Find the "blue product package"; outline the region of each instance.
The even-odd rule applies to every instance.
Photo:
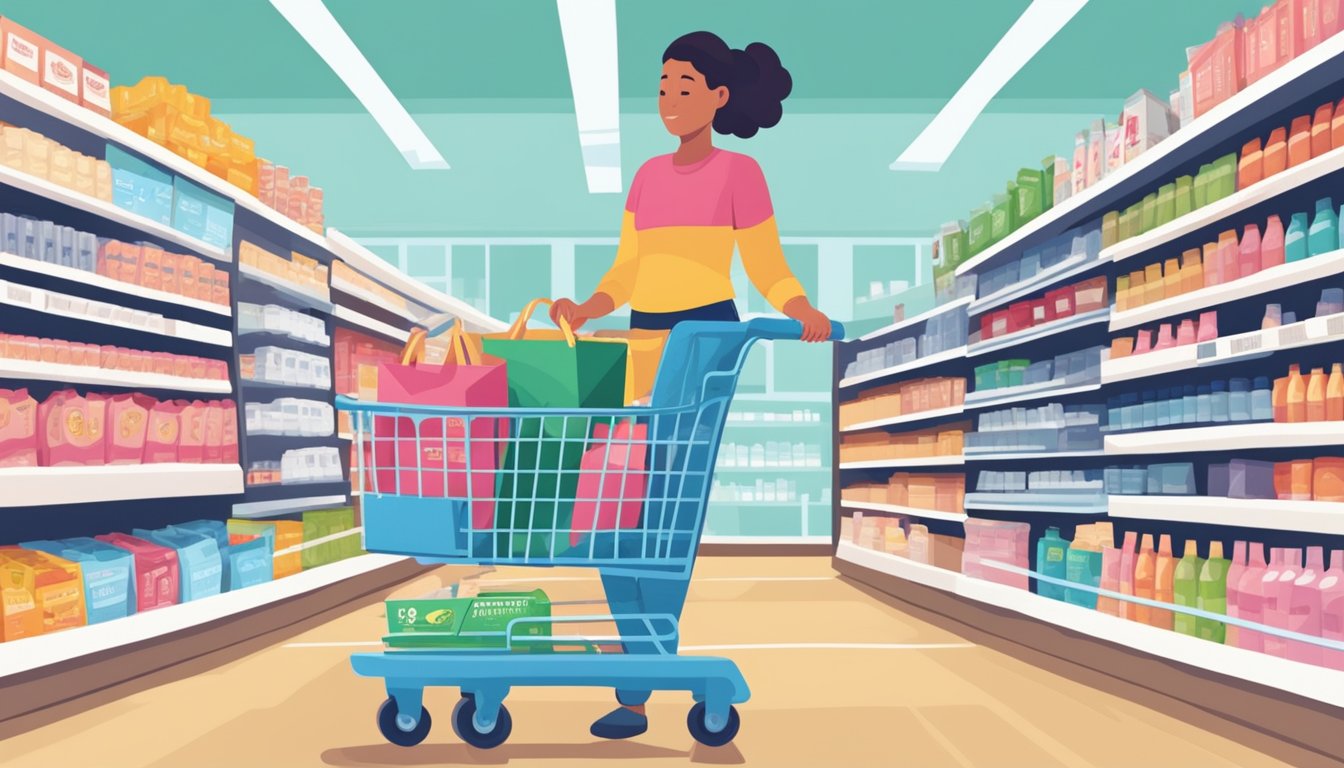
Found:
[[[40,241],[40,225],[37,220],[21,216],[19,224],[19,244],[20,250],[16,255],[35,260],[40,260],[41,256]]]
[[[62,226],[59,230],[59,265],[67,267],[78,268],[76,252],[76,231],[72,227]]]
[[[1,213],[0,218],[0,252],[15,255],[22,255],[20,249],[20,219],[12,213]]]
[[[113,183],[113,201],[117,206],[166,225],[171,224],[173,209],[173,177],[150,163],[111,144],[106,146],[106,159],[112,169]]]
[[[39,249],[39,259],[43,262],[49,264],[59,264],[57,225],[50,221],[42,221],[39,225],[38,243]]]
[[[171,527],[152,531],[135,528],[131,534],[177,551],[180,570],[180,602],[185,602],[220,593],[222,586],[222,575],[223,569],[220,550],[213,537]]]
[[[229,546],[227,550],[228,565],[226,570],[229,578],[227,589],[231,591],[271,581],[273,574],[272,552],[268,539],[259,537],[250,541]]]
[[[231,248],[234,207],[232,202],[210,192],[181,177],[174,179],[173,228],[221,248]]]
[[[95,235],[85,232],[77,232],[77,268],[87,272],[96,272],[98,243]]]
[[[221,591],[228,591],[230,580],[228,559],[225,555],[229,546],[229,539],[225,524],[221,521],[213,520],[197,520],[169,526],[172,529],[185,531],[196,535],[205,536],[214,540],[221,555],[222,572],[221,577]]]
[[[92,624],[125,617],[135,613],[137,604],[135,585],[134,556],[127,550],[89,538],[73,538],[61,542],[64,549],[60,556],[80,563],[84,575],[88,623]]]

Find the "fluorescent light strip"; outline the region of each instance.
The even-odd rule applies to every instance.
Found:
[[[617,37],[615,0],[556,0],[564,43],[589,193],[619,193],[623,190],[620,163],[619,106]]]
[[[995,46],[972,74],[934,118],[889,168],[895,171],[937,172],[989,102],[1018,71],[1062,29],[1085,4],[1088,0],[1034,0],[1027,9]]]
[[[321,0],[271,0],[272,4],[341,79],[374,119],[403,156],[411,168],[416,170],[448,169],[449,165],[339,24]]]

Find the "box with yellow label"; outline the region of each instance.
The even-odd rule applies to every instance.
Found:
[[[506,644],[505,634],[511,621],[520,618],[545,618],[551,616],[551,604],[545,592],[539,589],[531,592],[502,592],[484,593],[474,597],[432,598],[385,601],[389,633],[383,641],[391,647],[475,649],[504,648]],[[516,638],[545,636],[550,634],[550,622],[527,622],[515,628],[513,650],[522,652],[551,650],[549,643],[518,642]]]
[[[8,640],[84,625],[86,621],[86,607],[82,572],[79,565],[47,553],[15,547],[0,548],[0,590],[3,594],[4,614],[4,639]]]

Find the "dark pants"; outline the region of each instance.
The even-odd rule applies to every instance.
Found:
[[[678,323],[691,320],[704,321],[728,321],[735,322],[740,319],[734,300],[727,300],[717,303],[675,312],[655,313],[640,312],[632,309],[630,316],[630,328],[640,330],[670,330]]]

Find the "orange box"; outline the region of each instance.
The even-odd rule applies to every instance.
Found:
[[[84,61],[81,70],[80,95],[80,103],[86,108],[106,117],[111,117],[110,82],[108,75],[105,71]]]
[[[41,83],[44,88],[76,104],[80,103],[81,72],[83,63],[81,57],[46,40],[42,48],[41,63]]]
[[[197,288],[195,296],[200,300],[214,302],[213,298],[214,274],[216,270],[213,264],[205,260],[201,260],[196,272],[197,276]]]
[[[2,547],[0,551],[0,590],[3,594],[5,640],[80,626],[86,624],[86,610],[82,573],[79,565],[45,553],[16,547]]]
[[[141,257],[138,284],[143,287],[158,290],[162,288],[162,278],[161,267],[164,251],[156,246],[146,244],[141,246]]]
[[[0,34],[3,38],[3,63],[4,69],[34,84],[41,84],[42,50],[46,43],[45,39],[6,17],[0,17]]]
[[[198,298],[199,272],[202,263],[200,259],[187,254],[179,255],[178,271],[178,294],[188,298]]]
[[[213,303],[227,306],[230,302],[228,272],[224,270],[213,270],[212,279],[212,291],[211,295]]]
[[[179,267],[181,256],[175,253],[164,251],[160,260],[161,290],[175,294],[180,294],[180,286]]]

